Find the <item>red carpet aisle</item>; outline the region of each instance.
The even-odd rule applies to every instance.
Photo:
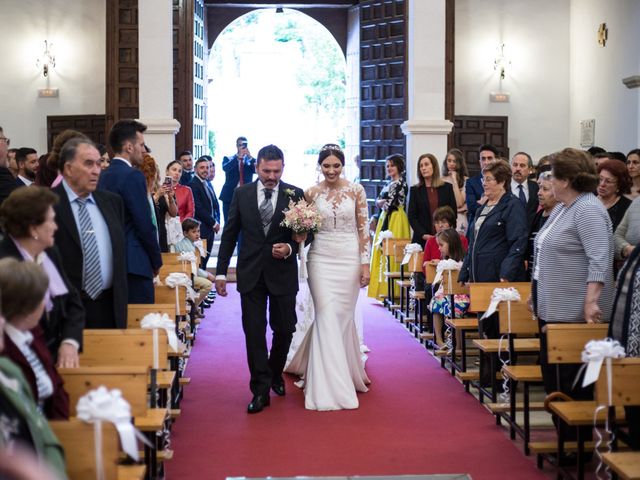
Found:
[[[219,298],[208,312],[190,360],[187,375],[191,377],[182,406],[182,414],[171,432],[175,458],[167,464],[168,479],[222,479],[228,476],[259,477],[468,473],[475,479],[547,479],[495,424],[493,417],[426,353],[421,346],[381,307],[369,304],[363,308],[366,342],[372,350],[366,369],[373,383],[368,393],[359,395],[360,409],[352,411],[318,412],[304,410],[303,393],[287,378],[287,397],[271,396],[271,407],[256,415],[247,415],[246,408],[250,396],[240,313],[239,298],[232,285],[228,298]]]

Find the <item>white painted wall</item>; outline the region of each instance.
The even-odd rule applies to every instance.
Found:
[[[457,0],[456,5],[455,46],[455,115],[505,115],[509,117],[509,146],[512,153],[522,150],[529,152],[536,161],[543,155],[567,146],[569,139],[569,68],[569,27],[570,0]],[[492,69],[498,46],[505,42],[505,54],[512,62],[501,85],[498,73]],[[489,94],[501,90],[511,94],[510,104],[490,103]]]
[[[85,0],[74,2],[62,0],[22,0],[2,3],[0,14],[0,44],[2,48],[0,59],[0,124],[11,141],[11,147],[30,146],[42,153],[46,152],[46,115],[105,114],[105,101],[106,9],[104,0]],[[45,38],[53,43],[53,48],[56,58],[56,66],[47,80],[36,67],[36,60],[43,48]],[[59,87],[59,98],[38,98],[37,89],[49,87]]]
[[[640,127],[638,119],[640,114],[640,89],[629,89],[621,83],[623,78],[640,73],[640,0],[617,0],[613,2],[598,0],[571,0],[571,43],[570,59],[571,91],[570,140],[573,145],[579,145],[579,120],[595,118],[595,144],[609,150],[627,151],[640,145]],[[604,22],[608,26],[608,40],[604,48],[597,43],[596,34],[599,25]]]

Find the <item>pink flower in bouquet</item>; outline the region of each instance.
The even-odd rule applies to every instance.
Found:
[[[284,217],[280,225],[291,229],[296,233],[313,232],[317,232],[321,222],[321,217],[315,205],[307,203],[304,198],[296,202],[290,200],[288,208],[283,211]]]

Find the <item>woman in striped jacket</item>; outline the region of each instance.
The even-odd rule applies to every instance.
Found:
[[[584,151],[567,148],[551,155],[553,193],[559,203],[554,209],[535,239],[532,291],[533,308],[540,325],[541,364],[546,393],[561,391],[576,399],[592,399],[592,389],[584,389],[579,386],[582,382],[576,382],[576,388],[572,387],[580,365],[561,365],[557,370],[555,365],[549,366],[547,356],[546,323],[592,323],[605,322],[610,316],[613,301],[614,287],[612,266],[613,242],[611,221],[605,208],[593,193],[599,184],[594,162]],[[565,439],[575,438],[575,430],[567,429]]]

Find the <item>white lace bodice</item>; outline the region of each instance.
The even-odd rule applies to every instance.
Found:
[[[357,233],[358,238],[361,263],[368,264],[370,256],[370,243],[368,229],[368,211],[365,190],[360,184],[349,182],[345,185],[337,188],[331,188],[321,183],[312,187],[305,192],[305,196],[309,202],[314,202],[322,216],[322,223],[318,233],[346,233],[350,234]]]

